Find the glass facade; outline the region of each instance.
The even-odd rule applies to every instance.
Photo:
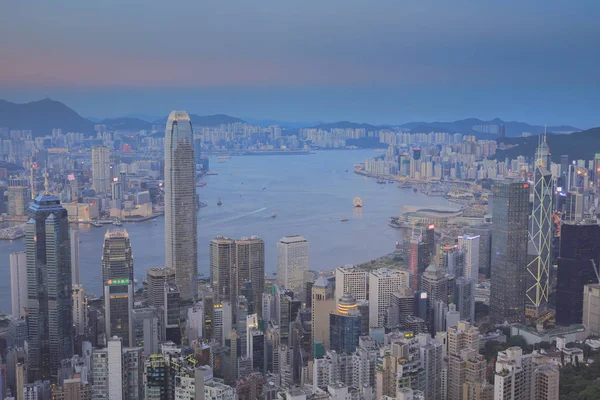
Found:
[[[175,280],[183,300],[190,300],[195,298],[197,293],[197,212],[195,178],[195,169],[192,125],[188,114],[183,111],[172,111],[168,118],[165,134],[165,167],[164,176],[165,194],[164,198],[165,222],[165,241],[166,267],[175,270]]]
[[[583,224],[562,224],[561,231],[560,249],[558,263],[556,297],[556,324],[563,325],[582,324],[583,308],[583,293],[584,285],[598,282],[596,271],[600,266],[600,226]]]
[[[491,317],[498,322],[519,322],[524,318],[525,310],[527,259],[528,230],[529,216],[529,184],[518,181],[502,181],[494,184],[492,188],[493,198],[493,210],[491,282]]]
[[[353,315],[343,315],[336,313],[330,313],[330,349],[340,353],[352,354],[358,346],[361,333],[361,315],[357,312]]]
[[[72,285],[69,227],[66,210],[61,206],[58,198],[45,194],[37,197],[28,211],[30,219],[26,227],[26,237],[25,242],[27,265],[28,298],[27,302],[28,310],[28,347],[29,381],[56,379],[61,360],[73,356],[73,331],[71,289]]]

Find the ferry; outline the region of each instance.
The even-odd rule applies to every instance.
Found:
[[[355,208],[361,208],[363,207],[363,203],[361,199],[359,197],[355,197],[353,201],[353,204]]]
[[[276,218],[277,216],[278,215],[274,212],[269,216],[272,218]]]
[[[115,226],[121,226],[123,225],[121,221],[118,219],[116,219],[112,221],[112,225]]]
[[[221,206],[222,204],[220,197],[217,203],[218,206]]]
[[[102,224],[96,220],[93,220],[90,222],[92,226],[97,227],[102,227]]]

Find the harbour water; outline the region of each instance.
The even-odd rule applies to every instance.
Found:
[[[197,189],[201,201],[209,205],[198,210],[198,226],[199,272],[209,277],[209,242],[214,236],[223,235],[234,238],[257,235],[265,241],[265,268],[269,277],[276,270],[277,258],[276,243],[282,236],[298,234],[306,237],[309,243],[309,265],[314,270],[328,270],[344,264],[363,262],[390,253],[407,232],[387,226],[387,222],[390,216],[399,214],[403,205],[452,205],[443,198],[427,196],[409,189],[399,189],[396,184],[377,184],[375,180],[354,174],[352,165],[374,155],[372,150],[342,150],[338,151],[323,151],[308,155],[295,155],[235,156],[222,163],[216,163],[216,157],[210,158],[210,169],[218,174],[203,177],[207,185]],[[141,285],[148,267],[164,265],[164,218],[160,217],[153,221],[123,224],[130,235],[134,259],[135,277]],[[107,227],[98,228],[80,225],[81,282],[87,292],[101,294],[101,259],[103,240]],[[0,311],[10,311],[10,286],[9,253],[24,250],[24,239],[12,241],[0,241],[0,274],[5,277],[0,283]],[[352,200],[360,196],[365,206],[360,210],[354,209]],[[223,205],[216,206],[220,198]],[[271,218],[271,213],[276,213],[276,218]]]

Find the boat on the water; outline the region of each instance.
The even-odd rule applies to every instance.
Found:
[[[277,216],[278,215],[274,212],[269,216],[272,218],[276,218]]]
[[[219,199],[217,203],[218,206],[221,206],[222,204],[222,202],[220,198]]]
[[[112,221],[112,225],[115,226],[121,226],[123,225],[121,221],[118,219],[116,219]]]
[[[96,220],[92,220],[91,223],[92,226],[97,227],[102,227],[102,224]]]
[[[340,220],[342,221],[340,222],[346,222],[350,220],[346,218],[345,218]]]
[[[415,193],[419,190],[416,188],[417,187],[413,188],[413,192],[415,192]]]
[[[363,207],[363,203],[361,199],[359,197],[355,197],[353,201],[353,204],[355,208],[361,208]]]

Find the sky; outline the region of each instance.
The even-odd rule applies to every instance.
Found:
[[[288,0],[191,0],[171,1],[147,0],[59,1],[5,0],[0,2],[0,98],[21,103],[47,97],[67,103],[82,115],[101,118],[137,114],[164,116],[172,109],[184,109],[200,115],[224,113],[236,116],[287,121],[325,121],[348,120],[374,123],[449,120],[471,117],[524,121],[539,124],[569,124],[581,128],[600,126],[600,2],[588,0],[505,1],[495,0],[408,1],[400,0]]]

